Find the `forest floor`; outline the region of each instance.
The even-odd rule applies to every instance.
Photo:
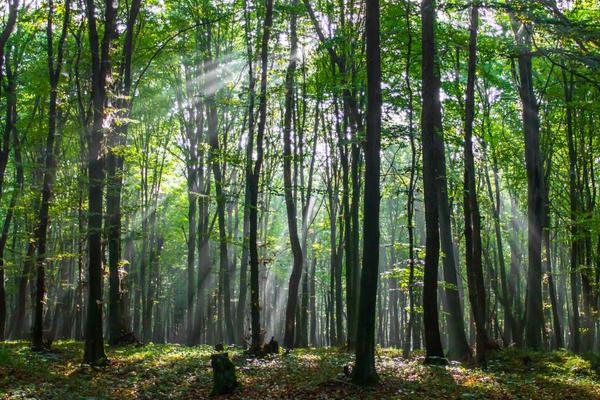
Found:
[[[465,368],[456,362],[444,367],[422,365],[422,356],[417,355],[405,360],[397,349],[378,349],[377,366],[381,380],[376,387],[365,389],[353,385],[344,378],[343,367],[353,360],[353,354],[332,348],[321,349],[301,349],[259,360],[246,358],[240,350],[229,349],[242,387],[233,395],[215,398],[246,399],[538,399],[600,399],[600,358],[575,356],[565,351],[546,353],[521,352],[514,350],[505,350],[491,355],[487,369]],[[72,341],[54,342],[52,353],[31,353],[27,342],[9,342],[0,344],[0,399],[209,399],[212,382],[212,374],[209,359],[213,349],[207,346],[189,347],[178,345],[148,345],[141,347],[109,348],[107,352],[110,363],[106,368],[92,368],[81,364],[83,343]]]

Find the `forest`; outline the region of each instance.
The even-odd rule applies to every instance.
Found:
[[[199,399],[212,397],[256,399],[600,399],[600,59],[600,1],[589,0],[1,0],[0,5],[0,399]]]

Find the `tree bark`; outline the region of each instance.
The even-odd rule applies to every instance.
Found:
[[[294,106],[294,76],[296,68],[297,44],[296,22],[297,18],[296,12],[292,9],[290,19],[290,39],[291,43],[289,61],[286,74],[285,89],[285,109],[283,135],[283,169],[285,201],[287,214],[288,231],[293,258],[293,265],[288,287],[288,296],[285,315],[284,347],[291,349],[294,345],[294,339],[299,286],[302,275],[303,255],[298,233],[295,201],[294,201],[291,170],[292,166],[292,142],[291,137],[293,129],[292,124],[292,114]],[[293,0],[292,7],[297,6],[297,1]]]
[[[255,88],[256,81],[254,73],[253,52],[252,46],[250,21],[247,1],[245,2],[244,13],[245,22],[244,26],[248,67],[248,103],[247,107],[248,123],[248,137],[246,147],[245,174],[246,183],[244,193],[244,217],[241,260],[240,265],[240,283],[238,303],[236,313],[236,318],[238,337],[239,343],[245,343],[246,339],[246,333],[244,329],[247,307],[246,300],[248,284],[247,279],[247,273],[249,254],[249,234],[250,227],[249,223],[250,203],[250,184],[252,176],[252,158],[254,143],[254,135],[255,121],[254,106],[256,93]]]
[[[106,209],[107,235],[109,254],[109,329],[109,343],[113,345],[119,344],[121,339],[130,335],[128,324],[125,315],[125,308],[121,274],[122,252],[121,229],[122,222],[121,201],[121,194],[123,182],[123,158],[116,149],[125,144],[132,104],[133,102],[130,98],[132,79],[131,74],[135,23],[140,10],[141,0],[133,0],[128,11],[124,45],[117,90],[119,94],[116,104],[118,112],[119,123],[114,126],[110,136],[106,162],[107,172]]]
[[[405,17],[405,21],[407,28],[407,50],[405,64],[404,78],[406,87],[408,94],[408,125],[411,154],[410,174],[407,192],[407,201],[406,205],[407,211],[408,255],[408,266],[409,272],[408,285],[408,301],[409,305],[408,320],[406,323],[404,344],[403,349],[403,356],[407,358],[410,354],[412,340],[412,347],[416,348],[420,347],[420,343],[416,340],[419,336],[415,334],[414,326],[416,317],[415,308],[415,258],[414,217],[415,187],[417,179],[417,152],[415,140],[413,100],[414,96],[410,78],[410,70],[412,59],[412,34],[410,2],[406,2]]]
[[[421,5],[422,27],[422,118],[423,174],[426,230],[426,248],[423,291],[423,318],[425,334],[426,358],[426,363],[436,363],[443,359],[444,355],[440,336],[438,314],[437,286],[439,254],[440,249],[439,214],[436,177],[441,175],[439,160],[444,155],[437,152],[440,146],[435,143],[441,141],[442,129],[440,95],[440,81],[436,58],[436,51],[434,39],[435,33],[436,5],[434,0],[422,0]]]
[[[542,270],[541,253],[543,214],[543,178],[539,137],[539,118],[538,105],[535,95],[533,85],[530,26],[526,26],[519,22],[511,15],[512,26],[519,49],[518,60],[520,82],[519,91],[523,108],[522,116],[525,145],[525,157],[528,186],[528,257],[529,265],[527,277],[526,315],[525,326],[525,341],[526,346],[533,349],[540,349],[542,345],[543,316],[541,287],[542,283]]]
[[[233,321],[231,313],[230,292],[230,282],[226,227],[225,214],[225,203],[224,182],[221,164],[221,157],[217,130],[218,128],[217,110],[214,97],[212,97],[209,102],[208,110],[209,114],[208,136],[210,149],[209,160],[212,166],[215,184],[215,192],[217,204],[217,213],[219,232],[219,247],[220,273],[219,295],[223,310],[224,318],[226,326],[225,341],[231,343],[235,341],[235,334],[233,326]]]
[[[88,287],[88,301],[84,353],[84,362],[92,364],[106,364],[102,327],[102,247],[101,238],[102,228],[104,161],[102,146],[104,139],[103,127],[106,119],[105,110],[107,95],[107,81],[111,67],[110,49],[112,36],[115,28],[116,8],[112,0],[104,0],[105,8],[104,12],[105,20],[101,48],[97,28],[95,4],[94,0],[86,0],[86,12],[88,27],[88,33],[91,55],[92,81],[92,97],[93,119],[88,146],[88,266],[89,270]]]
[[[358,319],[363,327],[357,331],[356,350],[356,364],[352,378],[355,383],[364,384],[372,384],[378,381],[378,377],[375,367],[375,322],[377,295],[379,252],[380,168],[381,116],[382,95],[381,90],[380,35],[380,11],[379,0],[366,0],[366,17],[365,21],[367,65],[367,94],[366,139],[364,144],[365,166],[364,196],[363,249],[362,269],[360,285],[360,297],[358,311]]]
[[[247,185],[249,185],[250,199],[250,235],[250,244],[251,308],[252,332],[251,351],[259,352],[261,344],[259,292],[259,275],[258,234],[258,193],[259,181],[263,160],[263,145],[267,114],[267,82],[269,41],[273,20],[273,0],[265,0],[265,17],[263,27],[263,34],[261,42],[261,72],[259,102],[259,116],[256,145],[256,159],[251,176],[247,176]]]
[[[34,238],[37,250],[36,267],[36,293],[34,319],[32,337],[32,350],[42,350],[45,346],[43,340],[43,313],[46,293],[45,282],[45,268],[47,260],[46,248],[49,219],[49,212],[53,186],[56,172],[55,140],[57,124],[58,104],[58,86],[62,68],[64,43],[67,35],[70,15],[70,0],[65,0],[65,5],[61,35],[57,47],[56,58],[54,54],[53,31],[54,3],[50,0],[48,6],[47,29],[46,33],[47,43],[47,57],[50,88],[48,131],[46,143],[43,182],[41,203]]]
[[[9,156],[11,132],[13,138],[14,156],[14,160],[16,172],[15,190],[13,192],[4,222],[0,244],[0,341],[4,340],[5,336],[4,334],[6,323],[6,314],[7,309],[6,304],[5,278],[4,257],[4,251],[16,202],[23,185],[23,169],[21,161],[20,149],[18,147],[18,135],[15,128],[17,113],[16,80],[12,67],[8,65],[8,59],[5,68],[7,73],[6,116],[5,126],[2,138],[2,146],[0,152],[0,198],[2,197],[3,191],[4,175]],[[23,294],[23,303],[17,305],[17,315],[24,314],[24,306],[25,298],[24,291],[19,291],[19,295]],[[19,336],[22,331],[22,324],[18,324],[21,326],[16,331]],[[0,63],[0,75],[2,67],[3,57]],[[23,314],[19,314],[20,310],[23,310]],[[18,308],[22,305],[21,309]]]
[[[572,96],[573,86],[572,79],[568,81],[565,69],[562,70],[566,109],[566,127],[569,163],[569,187],[570,209],[570,240],[571,244],[570,265],[571,298],[573,310],[572,312],[571,341],[571,350],[577,353],[581,350],[580,323],[578,297],[578,281],[577,277],[580,261],[580,243],[578,222],[579,206],[579,201],[577,189],[577,162],[575,149],[572,116]]]
[[[468,76],[465,103],[464,186],[465,251],[469,296],[476,329],[476,356],[479,364],[485,365],[485,355],[489,341],[486,324],[486,297],[483,272],[482,257],[481,225],[479,207],[477,196],[475,174],[475,164],[473,152],[473,127],[475,107],[475,90],[477,55],[478,5],[473,5],[471,9],[471,19],[469,49]]]

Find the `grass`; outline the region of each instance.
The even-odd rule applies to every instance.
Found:
[[[580,357],[565,351],[546,353],[525,352],[509,349],[491,355],[487,369],[468,368],[456,363],[443,367],[422,365],[422,356],[416,355],[410,359],[403,359],[397,350],[383,349],[378,350],[377,367],[381,378],[379,385],[368,389],[358,387],[348,382],[341,373],[345,364],[352,363],[352,354],[331,348],[321,349],[303,349],[261,360],[247,359],[240,350],[230,350],[242,388],[227,398],[240,399],[506,399],[600,399],[600,364],[598,356]],[[71,341],[55,342],[53,353],[31,353],[27,342],[8,342],[0,344],[0,399],[201,399],[209,397],[212,383],[212,376],[209,359],[213,348],[207,346],[189,347],[177,345],[148,345],[141,347],[108,348],[107,355],[111,362],[107,368],[95,369],[82,365],[82,343]]]

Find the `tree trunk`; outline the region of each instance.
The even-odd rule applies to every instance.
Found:
[[[473,5],[471,11],[471,19],[469,49],[468,76],[465,104],[464,185],[465,250],[465,254],[468,282],[469,296],[476,329],[476,356],[479,364],[485,365],[485,355],[489,340],[487,335],[486,318],[486,297],[482,261],[482,248],[480,215],[476,189],[475,172],[475,164],[472,145],[473,139],[473,124],[475,108],[475,92],[477,53],[478,5]]]
[[[404,344],[403,349],[403,355],[405,358],[409,356],[411,348],[411,338],[416,337],[414,327],[416,317],[415,308],[415,266],[414,211],[417,162],[417,151],[415,141],[413,99],[413,92],[410,79],[410,70],[412,59],[412,30],[410,18],[411,16],[410,3],[406,2],[405,21],[407,28],[407,51],[405,63],[404,79],[408,94],[408,103],[409,135],[411,154],[410,174],[407,192],[407,201],[406,205],[407,211],[408,253],[408,266],[409,270],[408,289],[408,301],[409,305],[408,320],[406,323]],[[417,347],[414,342],[413,340],[413,347]]]
[[[249,209],[251,191],[250,186],[252,175],[252,160],[254,141],[255,115],[254,113],[255,93],[255,88],[256,80],[254,74],[253,54],[252,43],[250,32],[251,29],[247,1],[244,10],[245,25],[244,23],[248,68],[248,81],[249,79],[247,112],[248,118],[248,137],[246,147],[245,174],[246,183],[244,193],[244,219],[242,245],[242,251],[240,267],[240,283],[239,296],[236,315],[238,338],[239,343],[245,343],[246,339],[246,333],[244,330],[244,323],[246,316],[246,300],[248,283],[247,282],[247,273],[249,253],[249,219],[250,207]]]
[[[361,329],[357,330],[356,349],[356,364],[353,374],[353,382],[361,384],[372,384],[378,381],[378,377],[375,367],[375,319],[376,311],[380,236],[379,225],[380,195],[380,156],[381,106],[382,102],[381,83],[380,40],[380,11],[379,0],[367,0],[365,25],[366,37],[367,71],[367,92],[366,139],[364,144],[365,164],[364,198],[363,248],[362,271],[360,285],[360,297],[358,311],[358,321],[361,321]]]
[[[501,204],[499,181],[497,170],[497,163],[495,155],[493,155],[493,168],[495,188],[495,196],[492,190],[489,176],[486,172],[486,181],[488,192],[492,206],[497,253],[498,253],[500,282],[501,284],[501,295],[497,294],[504,309],[504,345],[509,346],[512,336],[512,330],[515,326],[514,316],[512,310],[512,303],[511,296],[508,290],[507,285],[506,270],[502,237],[500,224]]]
[[[317,298],[316,289],[316,274],[317,258],[313,257],[311,265],[310,274],[310,284],[309,282],[310,290],[310,300],[309,298],[310,310],[309,312],[310,316],[310,323],[309,344],[311,347],[315,347],[318,345],[317,338],[317,313],[316,296]]]
[[[578,285],[577,274],[579,269],[580,259],[580,244],[578,223],[577,220],[579,212],[579,202],[577,190],[577,162],[574,142],[574,138],[572,116],[572,107],[571,103],[573,86],[572,77],[568,83],[565,70],[562,70],[565,96],[566,110],[567,140],[568,145],[569,167],[570,227],[571,254],[570,263],[571,298],[573,307],[571,333],[572,336],[571,343],[572,350],[577,353],[581,350],[580,327],[578,296]]]
[[[511,20],[519,50],[518,60],[520,83],[519,92],[523,108],[522,116],[525,145],[525,156],[528,186],[528,257],[529,265],[527,277],[526,315],[525,326],[525,344],[531,349],[540,349],[542,345],[543,316],[541,287],[542,283],[542,270],[541,253],[543,213],[543,178],[539,138],[539,120],[538,105],[535,95],[533,85],[530,26],[524,26],[511,15]]]
[[[108,226],[106,227],[109,253],[109,327],[109,344],[119,344],[121,339],[130,335],[128,323],[125,317],[125,306],[120,269],[122,260],[121,229],[122,222],[121,203],[121,193],[123,182],[123,156],[113,150],[125,145],[132,102],[130,98],[131,84],[131,62],[132,58],[135,23],[140,9],[141,0],[133,0],[128,12],[122,63],[120,70],[118,91],[120,95],[116,102],[120,122],[114,126],[109,138],[110,144],[106,160],[107,170],[106,210],[107,214],[106,221]]]
[[[293,265],[291,275],[289,279],[288,294],[285,317],[284,347],[291,349],[294,345],[294,339],[299,286],[302,275],[303,255],[297,228],[296,205],[294,200],[291,173],[292,161],[292,142],[291,137],[293,129],[292,124],[292,114],[294,106],[294,76],[296,68],[297,44],[296,21],[297,17],[296,12],[292,9],[290,19],[290,38],[291,44],[289,61],[286,74],[285,89],[285,110],[283,134],[283,169],[285,200],[287,215],[288,230],[293,258]],[[297,1],[293,0],[292,8],[296,5]]]
[[[101,244],[103,199],[104,157],[102,153],[102,146],[104,139],[103,127],[105,123],[105,104],[107,96],[107,80],[110,73],[111,64],[110,53],[111,40],[115,25],[116,11],[113,1],[105,0],[105,7],[104,14],[105,18],[101,48],[97,29],[95,5],[94,0],[86,0],[86,12],[88,27],[88,34],[91,54],[92,76],[92,94],[93,124],[90,130],[90,139],[88,145],[88,252],[89,261],[88,299],[84,361],[91,364],[102,364],[106,363],[104,348],[102,326],[102,242]]]
[[[225,203],[224,182],[221,165],[222,160],[220,150],[217,130],[218,126],[217,111],[215,99],[211,98],[209,102],[208,110],[209,114],[208,123],[208,133],[209,145],[211,150],[209,154],[209,162],[211,163],[215,182],[215,192],[217,204],[217,213],[219,232],[219,247],[220,273],[219,295],[223,310],[224,318],[226,326],[225,341],[232,344],[235,340],[235,335],[231,313],[230,294],[230,280],[227,241],[227,236],[225,216]]]
[[[250,246],[251,304],[252,336],[251,349],[254,352],[258,352],[261,346],[260,339],[261,335],[260,326],[259,283],[258,232],[258,186],[263,160],[263,145],[267,114],[267,92],[268,54],[269,41],[273,20],[273,0],[265,0],[265,17],[263,27],[263,34],[261,44],[261,72],[259,102],[259,116],[256,149],[256,159],[251,176],[247,176],[247,185],[249,186],[250,198],[249,208],[250,208]]]
[[[68,29],[70,9],[70,1],[66,0],[61,34],[58,45],[56,59],[54,55],[53,30],[54,5],[52,0],[48,3],[47,38],[47,57],[50,88],[48,132],[46,144],[42,195],[37,226],[34,237],[37,250],[36,269],[36,297],[32,339],[32,349],[37,350],[43,349],[43,312],[45,301],[45,267],[47,256],[46,251],[47,233],[49,221],[49,211],[52,194],[52,189],[56,172],[55,141],[57,121],[58,85],[61,73],[63,57],[63,48]]]
[[[426,248],[423,291],[423,318],[425,334],[426,356],[426,363],[435,363],[444,358],[439,329],[437,291],[438,267],[440,248],[439,215],[436,178],[441,174],[439,162],[443,154],[439,154],[438,149],[443,146],[435,143],[441,141],[442,129],[440,95],[440,83],[439,72],[436,67],[435,29],[436,9],[435,0],[422,0],[421,5],[422,27],[422,119],[423,173],[426,231]]]
[[[4,252],[12,218],[17,199],[23,186],[23,171],[17,133],[15,127],[17,115],[16,78],[15,80],[14,72],[8,63],[5,67],[7,74],[7,83],[6,120],[5,127],[2,138],[2,147],[0,153],[0,199],[2,196],[2,191],[4,180],[4,175],[9,156],[10,148],[9,142],[12,134],[14,147],[14,160],[16,172],[15,190],[13,192],[5,218],[2,230],[2,237],[0,240],[0,341],[4,340],[5,336],[6,316],[6,302],[5,279]],[[19,303],[17,306],[18,313],[21,309],[24,315],[24,306],[25,298],[24,291],[19,290],[19,295],[23,294],[21,303],[23,307],[19,310]],[[16,331],[19,336],[22,331],[22,323]],[[0,60],[0,75],[3,67]],[[0,49],[1,54],[4,49]]]

